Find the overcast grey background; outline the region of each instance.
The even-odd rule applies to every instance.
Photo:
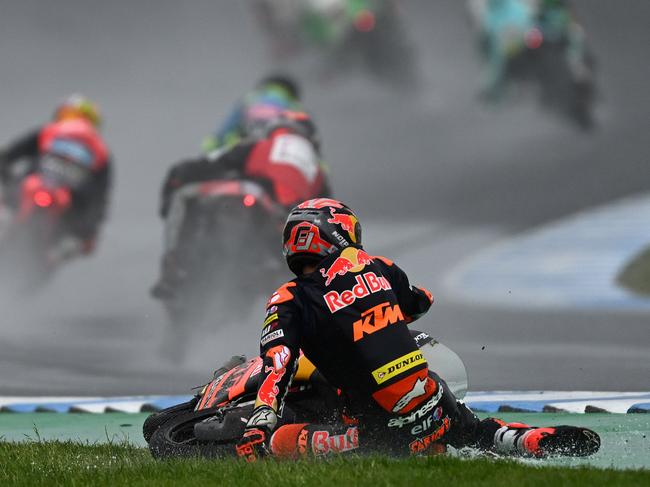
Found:
[[[166,323],[159,305],[148,297],[148,288],[156,278],[162,227],[156,215],[158,188],[166,169],[173,161],[198,153],[201,139],[225,116],[232,102],[273,67],[247,2],[227,0],[172,1],[0,0],[0,141],[7,141],[46,120],[58,99],[76,90],[96,99],[104,108],[106,138],[115,155],[116,179],[110,216],[97,255],[64,268],[41,296],[26,302],[3,300],[0,322],[0,394],[115,394],[181,392],[202,381],[221,358],[235,352],[255,353],[263,303],[252,303],[249,318],[233,322],[226,308],[192,339],[193,354],[181,363],[173,363],[165,353]],[[581,134],[568,125],[538,111],[530,98],[498,110],[487,110],[475,102],[479,65],[463,3],[457,0],[401,1],[409,36],[415,44],[423,78],[419,93],[398,93],[361,76],[341,76],[322,85],[312,77],[304,81],[305,102],[318,121],[336,195],[355,208],[365,224],[367,249],[394,257],[418,282],[438,291],[443,272],[484,245],[567,214],[629,194],[649,190],[650,175],[648,167],[650,4],[644,0],[582,0],[574,3],[598,59],[601,128],[593,135]],[[460,353],[468,365],[473,389],[648,389],[650,385],[650,317],[644,314],[498,310],[449,304],[443,298],[417,326],[435,334]]]

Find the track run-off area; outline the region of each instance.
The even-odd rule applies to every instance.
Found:
[[[510,422],[523,422],[537,426],[546,426],[568,424],[588,427],[598,432],[602,441],[601,451],[589,458],[560,458],[540,460],[522,459],[526,463],[537,465],[584,466],[624,469],[650,468],[650,414],[616,414],[598,413],[594,414],[548,413],[499,413],[498,417]],[[49,413],[28,413],[24,414],[0,414],[0,428],[2,440],[13,442],[67,440],[90,444],[127,442],[136,446],[147,447],[142,435],[142,425],[148,413],[69,414]],[[480,413],[480,417],[487,417],[488,413]],[[468,452],[451,452],[460,455]]]
[[[650,312],[650,298],[636,295],[617,284],[617,277],[626,264],[650,244],[650,229],[647,224],[650,207],[650,195],[644,194],[623,199],[598,208],[586,210],[497,243],[469,257],[448,275],[446,282],[450,295],[461,301],[477,304],[518,308],[550,308],[587,310],[591,309],[645,312]]]

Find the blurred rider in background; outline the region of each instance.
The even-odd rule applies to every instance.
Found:
[[[330,192],[326,170],[321,160],[319,141],[315,126],[307,113],[283,110],[279,110],[274,117],[258,120],[254,132],[240,135],[239,142],[229,148],[214,151],[205,156],[177,163],[169,171],[162,188],[160,215],[165,221],[165,238],[160,280],[152,289],[152,296],[161,299],[167,299],[173,296],[175,290],[187,274],[181,254],[178,250],[184,221],[187,194],[178,190],[198,182],[222,179],[244,179],[259,183],[279,206],[288,209],[306,198],[329,196]]]
[[[591,55],[587,50],[585,32],[582,26],[578,23],[573,9],[568,0],[540,0],[536,12],[536,21],[547,42],[566,45],[566,54],[568,63],[575,79],[586,82],[593,76],[593,71]]]
[[[21,181],[28,175],[39,170],[41,155],[52,154],[72,159],[89,170],[90,177],[83,187],[75,189],[72,193],[72,211],[65,217],[66,236],[60,240],[56,248],[50,249],[49,258],[52,264],[80,255],[87,255],[93,252],[100,227],[105,218],[111,179],[111,160],[108,149],[99,131],[102,120],[98,106],[89,99],[79,94],[70,96],[57,106],[54,112],[52,121],[28,133],[0,151],[0,178],[3,187],[4,203],[14,210],[19,206],[19,189]]]
[[[535,15],[534,0],[469,0],[468,5],[479,34],[479,43],[480,49],[486,61],[485,68],[481,84],[481,97],[486,100],[496,101],[501,98],[505,90],[507,68],[510,58],[520,52],[524,47],[525,34],[535,28]]]
[[[469,11],[479,32],[480,46],[487,60],[485,72],[482,83],[481,96],[487,100],[496,101],[501,98],[504,92],[508,61],[530,43],[534,44],[538,35],[546,43],[564,46],[566,56],[574,78],[579,81],[588,81],[592,74],[589,58],[586,48],[584,30],[577,22],[572,9],[567,0],[468,0]]]
[[[296,81],[285,75],[271,75],[261,80],[254,89],[242,97],[236,104],[227,118],[215,132],[204,139],[202,147],[203,152],[207,154],[215,150],[232,147],[243,138],[254,137],[257,130],[263,130],[268,120],[276,118],[284,110],[297,111],[304,111],[301,102],[300,88]]]

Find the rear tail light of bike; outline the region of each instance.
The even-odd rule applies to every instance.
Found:
[[[244,206],[249,207],[250,207],[254,206],[257,200],[257,199],[254,195],[248,194],[243,197],[243,202]]]
[[[39,207],[44,208],[50,207],[53,203],[54,199],[50,193],[46,191],[41,190],[34,192],[33,199],[34,203]]]

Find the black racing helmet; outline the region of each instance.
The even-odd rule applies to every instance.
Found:
[[[295,275],[300,275],[305,265],[315,265],[330,254],[351,246],[358,248],[362,248],[361,231],[361,226],[354,212],[346,205],[338,200],[326,198],[318,198],[305,201],[292,209],[287,219],[283,232],[283,253],[290,269]]]

